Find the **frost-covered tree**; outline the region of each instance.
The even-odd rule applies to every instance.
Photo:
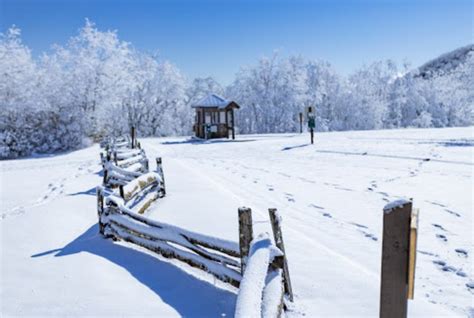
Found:
[[[350,113],[347,105],[342,101],[345,97],[345,83],[328,62],[322,61],[308,61],[305,63],[306,75],[306,91],[304,99],[304,105],[309,106],[314,106],[316,110],[316,129],[320,131],[337,130],[345,130]]]
[[[85,26],[79,30],[79,34],[71,38],[65,46],[57,46],[52,58],[59,63],[63,74],[63,82],[66,83],[64,92],[69,98],[72,104],[81,109],[86,117],[89,136],[93,136],[101,130],[99,120],[104,120],[104,115],[120,106],[128,88],[135,85],[134,78],[130,72],[135,66],[133,51],[129,44],[119,39],[117,33],[113,31],[100,32],[91,21],[86,20]]]
[[[242,133],[257,133],[280,132],[297,131],[297,116],[303,104],[306,91],[306,73],[303,59],[299,57],[293,57],[286,59],[280,59],[276,53],[270,57],[264,57],[259,60],[257,66],[248,68],[242,68],[231,85],[228,89],[228,95],[233,99],[238,101],[242,107],[237,113],[237,122]]]
[[[474,125],[474,119],[474,52],[471,51],[467,56],[465,62],[458,67],[453,72],[434,77],[431,81],[435,92],[436,98],[440,105],[439,107],[443,110],[443,115],[447,118],[441,123],[448,126],[459,126]]]
[[[172,64],[168,62],[160,62],[153,57],[148,55],[140,55],[137,57],[139,69],[134,72],[135,77],[135,86],[130,88],[127,92],[127,96],[123,101],[123,113],[127,114],[128,118],[129,127],[133,126],[137,127],[140,135],[147,136],[161,136],[181,134],[189,132],[191,111],[186,106],[186,80],[178,69]]]

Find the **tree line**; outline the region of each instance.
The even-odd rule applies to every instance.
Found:
[[[440,127],[473,125],[474,121],[473,109],[474,105],[474,58],[472,54],[455,71],[425,79],[410,69],[409,65],[398,66],[392,61],[380,61],[361,68],[348,76],[339,75],[328,62],[309,60],[299,56],[281,57],[276,53],[269,57],[261,57],[254,66],[241,68],[230,85],[223,86],[211,77],[188,79],[175,65],[152,54],[140,52],[129,43],[119,39],[117,32],[100,30],[89,20],[66,44],[54,46],[50,52],[35,59],[26,45],[22,43],[20,30],[13,26],[0,36],[0,158],[9,158],[76,149],[87,145],[103,136],[127,133],[132,125],[136,127],[140,136],[190,135],[194,113],[189,106],[212,91],[235,101],[242,107],[236,114],[236,124],[240,133],[266,133],[293,132],[299,130],[298,115],[306,106],[316,106],[316,126],[319,131],[377,129],[407,127]]]

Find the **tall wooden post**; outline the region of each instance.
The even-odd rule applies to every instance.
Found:
[[[293,295],[289,272],[286,254],[283,240],[281,228],[280,219],[275,208],[270,208],[269,211],[270,219],[275,242],[276,246],[284,253],[283,260],[283,276],[285,293],[290,301],[293,302]]]
[[[133,125],[131,128],[131,145],[132,149],[136,147],[136,133],[135,128]]]
[[[234,115],[234,111],[232,108],[231,112],[231,116],[232,128],[232,139],[235,140],[235,124]]]
[[[241,272],[243,276],[245,268],[250,249],[250,245],[253,239],[253,233],[252,218],[251,209],[246,207],[242,207],[238,209],[239,223],[239,240],[241,259]]]
[[[411,217],[410,226],[409,256],[408,281],[408,299],[414,299],[414,291],[415,275],[416,259],[417,239],[418,221],[419,209],[413,209]]]
[[[161,157],[157,157],[156,160],[157,167],[157,171],[160,176],[162,180],[162,193],[164,197],[166,194],[166,190],[164,174],[162,164],[162,159]]]
[[[412,201],[401,200],[389,204],[384,208],[383,227],[382,258],[381,283],[380,304],[380,318],[405,318],[407,314],[408,284],[410,226],[412,211]]]
[[[303,114],[301,111],[299,114],[300,130],[300,135],[303,131]]]
[[[313,107],[311,106],[310,105],[307,109],[308,123],[308,127],[310,130],[310,134],[311,144],[314,144],[314,137],[315,119],[315,113],[313,113]]]
[[[227,132],[226,134],[226,138],[229,139],[229,130],[228,115],[228,110],[226,110],[225,113],[225,120]]]
[[[103,192],[101,187],[97,187],[96,191],[97,195],[97,206],[99,222],[99,233],[104,236],[104,232],[105,226],[102,221],[102,216],[104,209],[104,201]]]

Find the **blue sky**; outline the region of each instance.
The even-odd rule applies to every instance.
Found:
[[[391,58],[400,63],[406,59],[416,66],[445,52],[473,42],[473,1],[459,0],[410,0],[391,1],[387,0],[304,1],[300,0],[220,0],[204,1],[117,0],[0,0],[0,28],[2,32],[13,23],[21,28],[24,42],[32,49],[34,56],[49,50],[53,43],[62,44],[82,26],[86,17],[93,21],[100,30],[117,30],[120,38],[131,43],[140,50],[160,53],[161,57],[171,60],[189,77],[212,75],[225,84],[230,83],[240,66],[254,64],[259,57],[271,54],[276,48],[283,56],[300,53],[303,57],[328,60],[343,74],[347,74],[363,64],[376,60]]]

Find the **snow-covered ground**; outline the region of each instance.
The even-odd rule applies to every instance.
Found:
[[[167,187],[167,197],[156,202],[148,213],[148,217],[206,234],[237,241],[237,208],[244,205],[252,208],[256,232],[270,231],[267,208],[276,207],[283,218],[283,232],[295,298],[288,314],[292,316],[377,316],[379,304],[381,241],[383,207],[388,201],[410,196],[420,211],[415,300],[409,302],[409,313],[414,316],[474,316],[473,236],[473,128],[441,129],[322,133],[316,134],[316,145],[308,145],[309,135],[290,134],[237,136],[235,141],[192,142],[185,138],[142,139],[142,145],[149,157],[162,156]],[[1,268],[0,295],[2,316],[32,315],[191,316],[232,316],[235,309],[236,290],[178,262],[163,259],[126,243],[115,243],[98,236],[95,188],[101,182],[98,145],[78,151],[54,156],[1,162]]]

